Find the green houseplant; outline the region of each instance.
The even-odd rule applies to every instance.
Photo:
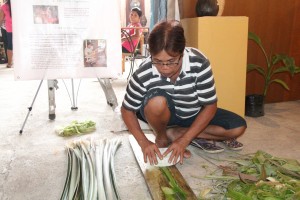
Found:
[[[284,89],[289,90],[287,83],[283,80],[279,78],[275,78],[274,75],[282,73],[288,73],[292,76],[295,74],[300,72],[300,68],[296,66],[293,58],[285,54],[276,54],[272,53],[272,52],[268,55],[262,43],[260,38],[254,32],[248,32],[248,39],[256,43],[261,50],[264,56],[266,64],[266,67],[260,66],[256,64],[247,64],[247,72],[256,71],[262,76],[264,80],[263,91],[263,95],[248,95],[246,98],[246,115],[256,117],[264,115],[264,108],[263,110],[264,103],[264,99],[268,92],[270,85],[274,83],[281,85]],[[255,111],[255,107],[257,107],[258,111]]]

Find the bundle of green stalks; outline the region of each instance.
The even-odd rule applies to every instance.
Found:
[[[66,146],[68,157],[68,166],[67,175],[63,192],[60,199],[63,200],[97,200],[95,199],[104,200],[115,200],[120,199],[117,189],[114,165],[114,156],[121,143],[120,139],[102,140],[82,140],[74,141]]]
[[[79,135],[92,132],[96,130],[96,123],[90,120],[82,121],[84,122],[79,122],[75,120],[76,121],[72,121],[69,125],[62,127],[60,127],[56,128],[56,132],[59,136],[66,137],[75,135]]]
[[[162,173],[168,182],[169,183],[169,187],[161,187],[162,190],[165,196],[166,200],[186,200],[186,194],[184,190],[179,186],[176,180],[172,175],[168,168],[166,167],[161,167],[160,169]]]
[[[234,165],[226,166],[219,166],[217,167],[223,171],[222,176],[211,175],[204,177],[206,178],[214,180],[215,187],[210,191],[212,192],[219,193],[217,198],[220,199],[245,200],[296,200],[300,199],[300,165],[298,161],[294,160],[276,157],[262,151],[258,151],[254,154],[250,155],[239,155],[238,157],[228,160]],[[222,199],[219,195],[224,191]],[[215,199],[211,195],[209,199]],[[206,199],[204,196],[202,199]]]

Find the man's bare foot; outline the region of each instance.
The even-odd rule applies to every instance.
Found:
[[[168,138],[164,138],[156,137],[155,141],[156,145],[160,148],[164,148],[169,146],[170,144],[170,140]]]
[[[190,151],[186,149],[183,155],[185,159],[186,158],[190,158],[192,154],[191,153]]]
[[[184,135],[187,130],[187,128],[181,127],[171,127],[173,128],[168,128],[166,133],[169,139],[170,137],[171,141],[175,141],[175,140],[183,135]]]

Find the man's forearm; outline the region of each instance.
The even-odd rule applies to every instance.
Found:
[[[200,112],[190,127],[184,135],[183,137],[188,140],[191,141],[195,138],[202,132],[205,130],[211,120],[214,116],[216,112],[217,108],[217,103],[210,105],[204,107],[202,111],[200,111]]]
[[[141,147],[142,146],[143,146],[148,140],[142,130],[140,126],[137,118],[135,113],[132,111],[128,110],[123,107],[121,109],[122,117],[128,129],[132,134],[135,138]]]

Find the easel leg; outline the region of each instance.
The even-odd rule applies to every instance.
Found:
[[[98,78],[98,80],[104,92],[106,97],[107,102],[108,106],[109,104],[114,110],[118,105],[117,99],[111,84],[110,80],[107,78],[102,79]]]
[[[49,118],[50,120],[54,120],[56,117],[55,110],[56,106],[55,101],[55,89],[58,89],[58,84],[57,86],[58,81],[56,80],[48,80],[48,91],[49,107]]]
[[[39,91],[43,82],[43,80],[41,80],[35,95],[31,105],[32,106],[28,107],[28,112],[25,119],[21,129],[19,132],[19,134],[22,134],[24,128],[30,113],[33,107],[33,105],[35,101]]]
[[[78,110],[78,108],[76,104],[75,97],[74,85],[74,81],[75,80],[71,79],[72,89],[72,94],[73,102],[72,100],[73,104],[73,106],[72,104],[71,110]]]

